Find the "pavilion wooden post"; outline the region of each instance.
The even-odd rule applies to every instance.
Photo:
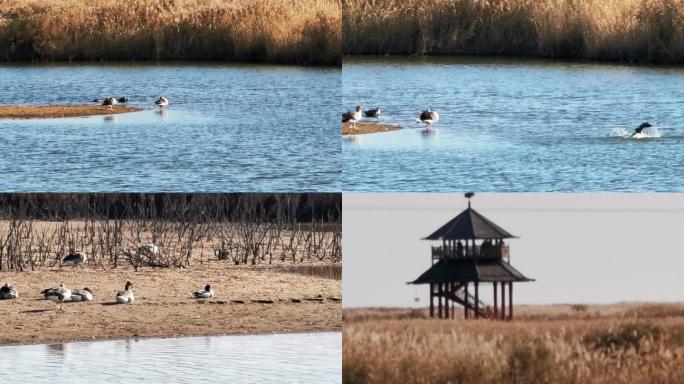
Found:
[[[501,284],[501,319],[504,320],[505,320],[505,306],[506,308],[505,299],[505,284],[503,281]]]
[[[444,293],[444,318],[447,319],[449,318],[449,298],[446,294],[447,290],[447,285],[446,283],[442,283],[442,284],[444,287],[443,291]]]
[[[464,313],[465,319],[468,319],[469,317],[469,311],[467,303],[468,301],[468,282],[464,283],[464,300],[465,298]]]
[[[434,317],[434,284],[431,283],[430,286],[430,297],[429,295],[430,303],[430,316],[431,318]]]
[[[442,294],[442,285],[440,282],[438,285],[438,316],[440,319],[443,317],[443,313]]]
[[[475,317],[476,319],[479,318],[479,282],[475,281],[477,282],[474,282],[475,290]]]
[[[513,282],[509,282],[509,320],[512,320],[513,318]]]
[[[494,318],[497,318],[498,316],[498,311],[497,292],[497,282],[493,282],[493,304],[494,314]]]

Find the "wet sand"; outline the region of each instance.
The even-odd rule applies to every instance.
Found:
[[[352,128],[349,123],[342,123],[342,135],[348,135],[365,134],[385,132],[393,131],[401,129],[399,127],[394,125],[384,124],[358,123],[356,124],[356,128]]]
[[[341,304],[341,281],[283,272],[280,266],[235,266],[223,261],[215,261],[182,269],[160,269],[144,268],[137,272],[130,268],[121,268],[106,270],[87,267],[83,270],[75,269],[44,268],[40,271],[0,272],[0,282],[10,281],[19,291],[19,300],[0,300],[0,317],[3,323],[0,344],[18,344],[148,337],[159,337],[341,330],[342,325]],[[63,311],[57,310],[54,302],[42,299],[40,292],[44,288],[58,286],[61,281],[72,290],[87,287],[93,291],[94,301],[87,303],[65,303]],[[122,290],[126,279],[134,283],[135,302],[129,305],[114,305],[116,292]],[[213,299],[192,299],[190,293],[203,287],[210,283],[216,294]],[[254,303],[253,299],[273,303]]]
[[[143,109],[124,106],[114,106],[111,110],[108,106],[94,105],[6,105],[0,107],[0,118],[12,118],[19,119],[42,118],[77,117],[117,114],[141,111]]]

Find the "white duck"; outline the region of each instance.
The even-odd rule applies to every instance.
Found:
[[[0,300],[14,299],[18,298],[19,295],[17,290],[8,282],[6,282],[4,286],[0,287]]]
[[[127,281],[125,285],[125,290],[123,291],[118,292],[116,296],[116,300],[117,304],[122,304],[133,303],[134,299],[134,295],[132,290],[131,289],[132,285],[134,284],[129,281]]]
[[[93,300],[93,297],[92,292],[89,288],[85,287],[82,291],[75,290],[77,291],[72,292],[71,299],[71,301],[76,302],[88,302]]]
[[[211,288],[210,285],[207,284],[204,289],[205,290],[200,290],[196,291],[192,294],[194,298],[210,298],[214,296],[214,292]]]
[[[58,308],[59,310],[63,310],[63,302],[71,300],[71,290],[65,287],[64,283],[61,283],[59,287],[55,288],[50,288],[46,289],[41,292],[45,298],[59,303]]]

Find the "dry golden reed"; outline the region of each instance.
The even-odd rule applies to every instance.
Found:
[[[543,306],[518,310],[521,316],[513,322],[478,320],[469,321],[425,319],[415,311],[403,310],[345,310],[343,330],[343,380],[344,384],[367,383],[470,383],[556,383],[560,384],[581,383],[619,384],[624,383],[684,383],[684,317],[681,305],[655,305],[624,304],[611,306],[588,306],[586,313],[593,313],[593,317],[587,318],[573,310],[570,306]],[[529,312],[534,313],[534,320],[527,317]]]
[[[230,0],[224,1],[194,0],[100,0],[89,2],[69,0],[0,0],[0,60],[226,60],[230,61],[341,65],[341,15],[339,2],[335,0]]]
[[[684,63],[684,2],[677,0],[367,0],[342,0],[343,20],[343,53],[348,54],[429,54],[517,55],[557,58],[574,58],[631,62]]]

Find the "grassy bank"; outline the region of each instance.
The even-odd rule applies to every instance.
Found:
[[[337,65],[341,64],[341,14],[338,1],[332,0],[134,0],[127,1],[107,0],[87,2],[72,0],[0,0],[0,61],[31,60],[224,60],[231,61]]]
[[[384,0],[380,1],[342,0],[344,37],[342,50],[346,54],[434,54],[515,55],[557,58],[572,58],[627,62],[684,63],[684,3],[676,0],[481,0]]]
[[[109,107],[97,105],[15,105],[11,106],[0,106],[0,118],[18,118],[22,119],[29,118],[45,118],[90,116],[116,114],[140,111],[142,109],[124,106],[117,106],[110,109]]]
[[[676,383],[684,382],[684,304],[627,304],[608,306],[555,306],[517,307],[517,320],[510,322],[491,321],[427,320],[425,310],[345,310],[343,314],[343,383],[385,383],[389,382],[416,383]]]

